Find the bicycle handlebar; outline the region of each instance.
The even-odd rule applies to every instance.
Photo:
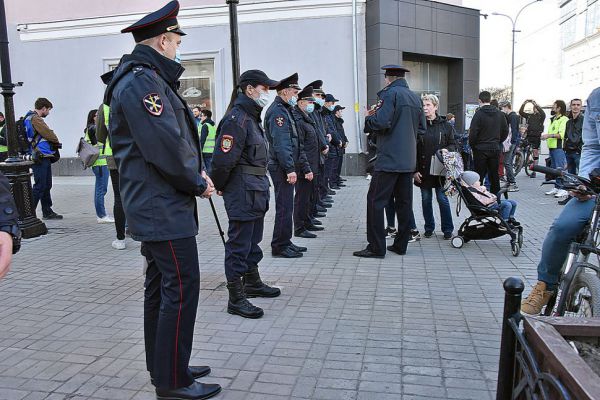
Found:
[[[556,177],[560,177],[564,175],[566,173],[562,170],[552,168],[535,164],[531,168],[531,170],[549,175]]]
[[[566,171],[548,167],[539,165],[532,165],[531,168],[533,171],[543,173],[551,176],[557,178],[562,178],[562,184],[557,183],[561,188],[569,190],[576,190],[579,186],[583,185],[586,189],[586,194],[592,194],[590,195],[598,194],[598,188],[594,186],[590,180],[573,174],[567,173]]]

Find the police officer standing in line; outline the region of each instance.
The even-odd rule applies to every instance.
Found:
[[[315,111],[309,115],[316,122],[317,133],[321,151],[319,159],[319,170],[317,176],[317,180],[315,189],[317,192],[314,199],[313,217],[313,223],[320,223],[316,218],[325,216],[327,209],[332,207],[333,199],[327,192],[327,188],[325,178],[325,162],[329,148],[322,115],[322,109],[325,103],[325,94],[322,88],[323,80],[317,80],[307,85],[313,87],[313,96],[315,100]]]
[[[314,105],[313,88],[309,86],[301,91],[298,96],[298,105],[292,109],[292,114],[294,118],[298,133],[300,152],[300,157],[296,169],[299,173],[298,180],[296,186],[296,193],[294,201],[294,224],[295,236],[305,238],[315,238],[318,236],[309,231],[316,231],[323,230],[321,226],[316,226],[311,218],[312,208],[314,201],[313,197],[315,193],[316,179],[318,172],[320,151],[316,123],[310,118],[310,114],[314,112]]]
[[[260,70],[250,70],[243,73],[239,80],[239,85],[234,88],[230,105],[218,128],[216,145],[212,161],[212,176],[218,194],[223,196],[229,221],[228,238],[225,247],[225,271],[229,293],[228,312],[247,318],[259,318],[263,316],[263,310],[248,301],[246,297],[276,297],[280,295],[280,289],[267,286],[261,280],[258,269],[258,263],[263,259],[263,253],[259,245],[263,238],[264,217],[269,207],[269,180],[267,176],[268,150],[267,140],[261,125],[261,112],[269,100],[268,91],[279,84]]]
[[[365,132],[373,132],[377,134],[377,155],[367,197],[367,249],[352,253],[358,257],[384,258],[386,252],[384,216],[384,210],[393,194],[398,222],[398,232],[393,245],[386,248],[400,255],[405,255],[410,237],[410,219],[412,208],[412,176],[416,167],[416,156],[417,135],[426,126],[420,98],[410,90],[404,76],[408,70],[398,65],[387,65],[381,68],[385,71],[385,82],[387,86],[379,92],[377,105],[370,109],[365,120]]]
[[[265,121],[265,127],[269,144],[269,163],[268,167],[275,190],[276,210],[272,242],[271,243],[273,257],[292,258],[302,257],[302,251],[306,251],[305,247],[296,246],[291,241],[293,230],[293,220],[294,186],[297,180],[295,165],[299,157],[298,135],[294,121],[291,115],[291,110],[297,103],[297,97],[300,87],[298,83],[298,73],[294,74],[282,80],[276,88],[277,96],[266,112]]]
[[[326,133],[329,140],[329,150],[325,164],[325,169],[326,179],[329,190],[328,194],[333,195],[336,193],[331,189],[341,189],[335,182],[335,173],[337,166],[340,149],[342,145],[336,126],[335,120],[335,116],[333,112],[335,108],[335,104],[338,100],[331,94],[326,94],[325,99],[325,106],[322,112]]]
[[[346,180],[341,177],[341,172],[343,165],[345,150],[349,142],[344,129],[343,125],[344,121],[342,117],[342,111],[346,108],[339,105],[336,105],[333,112],[335,117],[334,120],[342,145],[339,149],[339,156],[338,161],[335,172],[335,181],[338,187],[343,187],[347,186],[343,182]]]
[[[220,385],[199,383],[194,379],[210,373],[210,367],[189,367],[200,286],[199,266],[196,239],[198,228],[196,196],[209,197],[214,189],[211,181],[202,169],[199,141],[196,122],[186,103],[177,93],[177,82],[184,70],[177,60],[182,33],[177,21],[179,3],[173,0],[161,9],[148,15],[121,31],[132,33],[136,43],[133,53],[123,56],[106,92],[104,101],[110,108],[110,140],[120,176],[120,187],[123,205],[132,238],[142,242],[142,252],[147,261],[144,302],[144,330],[147,368],[156,391],[157,399],[208,399],[221,391]]]

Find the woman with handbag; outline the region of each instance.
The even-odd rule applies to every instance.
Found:
[[[95,176],[95,189],[94,204],[98,223],[114,223],[114,219],[113,219],[107,215],[105,207],[104,200],[107,190],[109,174],[106,157],[104,154],[104,145],[98,142],[96,135],[96,128],[97,110],[95,109],[89,111],[86,124],[85,135],[85,140],[89,143],[99,148],[99,156],[95,163],[91,166]]]
[[[452,214],[449,201],[443,190],[445,175],[441,168],[442,164],[436,157],[436,151],[444,149],[450,151],[455,151],[454,129],[444,116],[439,116],[437,112],[439,105],[439,98],[434,95],[424,95],[422,99],[424,112],[427,122],[426,132],[419,136],[417,143],[417,171],[414,175],[414,184],[420,187],[421,191],[422,206],[425,223],[425,231],[424,235],[427,239],[432,236],[435,228],[435,222],[432,203],[434,190],[440,211],[442,231],[446,240],[450,239],[454,228],[452,220]]]

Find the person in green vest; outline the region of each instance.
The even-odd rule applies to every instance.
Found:
[[[551,167],[556,169],[567,170],[567,161],[565,153],[563,149],[563,142],[566,130],[568,120],[566,109],[566,103],[561,100],[556,100],[553,105],[551,113],[552,116],[550,125],[548,129],[548,134],[541,134],[541,140],[546,140],[551,160]],[[562,183],[562,178],[557,178],[555,187],[544,194],[549,195],[553,195],[558,198],[567,196],[568,192],[560,187]]]
[[[210,176],[211,168],[211,164],[212,156],[214,151],[216,135],[217,130],[214,122],[212,119],[212,112],[209,110],[201,110],[201,123],[199,127],[200,140],[201,144],[202,154],[206,171]]]
[[[1,162],[5,161],[8,155],[7,140],[6,133],[7,131],[5,123],[5,119],[4,115],[1,111],[0,114],[0,162]]]
[[[102,104],[98,112],[96,123],[96,137],[99,143],[104,144],[104,155],[105,155],[113,189],[114,199],[113,213],[115,222],[116,238],[112,243],[112,247],[117,250],[122,250],[126,249],[126,219],[120,194],[119,181],[119,174],[110,143],[110,139],[108,130],[109,122],[110,108],[106,104]]]
[[[99,157],[92,167],[95,177],[95,193],[94,202],[98,223],[114,223],[114,219],[108,216],[105,209],[104,200],[107,190],[109,174],[106,157],[104,153],[104,145],[98,142],[96,135],[96,123],[98,110],[94,109],[88,112],[88,114],[85,132],[85,140],[89,143],[99,148]]]

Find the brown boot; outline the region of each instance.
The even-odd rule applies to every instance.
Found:
[[[532,289],[528,297],[522,301],[521,308],[521,312],[525,314],[533,315],[537,315],[541,313],[542,309],[548,302],[552,296],[554,292],[546,290],[546,282],[538,281],[536,285]]]

